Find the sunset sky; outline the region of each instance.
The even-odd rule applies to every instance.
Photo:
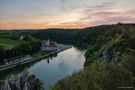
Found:
[[[105,24],[113,24],[118,22],[131,23],[135,23],[135,0],[0,0],[0,29],[35,29],[54,28],[83,28],[85,27],[98,25]]]

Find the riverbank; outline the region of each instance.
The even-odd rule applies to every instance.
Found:
[[[56,51],[54,51],[44,55],[36,57],[33,57],[29,56],[29,58],[18,61],[15,61],[15,62],[4,65],[1,65],[0,67],[0,71],[6,70],[7,69],[14,68],[14,67],[28,63],[38,60],[40,60],[49,56],[63,51],[68,49],[72,47],[73,46],[61,44],[58,44],[58,50]],[[26,57],[28,57],[27,55]]]

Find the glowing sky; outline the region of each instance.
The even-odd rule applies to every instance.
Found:
[[[81,28],[89,26],[105,24],[111,24],[119,22],[130,23],[135,23],[135,0],[0,0],[0,29],[34,29],[53,28]]]

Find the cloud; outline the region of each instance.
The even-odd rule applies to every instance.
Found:
[[[108,1],[104,0],[52,0],[54,1],[48,0],[28,0],[30,1],[24,0],[25,1],[19,0],[13,0],[12,4],[10,0],[8,1],[10,2],[4,2],[3,5],[1,0],[0,3],[0,28],[47,28],[79,28],[96,25],[106,24],[110,24],[120,22],[135,22],[135,10],[134,2],[131,0],[112,0]]]
[[[88,22],[86,24],[86,26],[100,25],[103,24],[113,24],[118,22],[133,23],[135,22],[135,11],[133,8],[132,10],[130,9],[123,10],[123,7],[119,6],[121,7],[117,6],[121,4],[119,1],[118,3],[114,2],[104,2],[106,3],[102,3],[96,6],[87,6],[87,8],[85,8],[84,13],[85,13],[83,18],[80,19],[80,21]]]

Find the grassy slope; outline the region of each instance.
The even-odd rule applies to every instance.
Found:
[[[0,45],[6,48],[11,48],[15,46],[16,46],[22,42],[23,41],[17,40],[8,39],[4,38],[0,38]]]

